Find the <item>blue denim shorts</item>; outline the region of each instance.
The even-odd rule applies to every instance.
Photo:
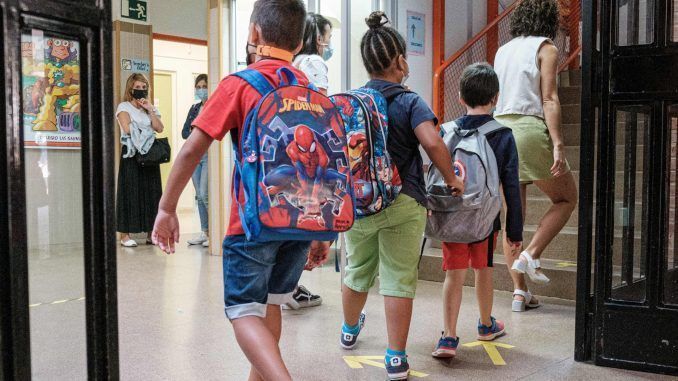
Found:
[[[267,304],[280,305],[288,302],[298,283],[306,263],[310,242],[302,241],[250,242],[244,235],[226,236],[223,243],[223,267],[225,311],[228,318],[232,320],[247,316],[254,316],[265,317]]]

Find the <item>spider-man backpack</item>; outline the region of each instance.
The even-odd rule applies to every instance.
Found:
[[[275,89],[262,74],[255,70],[248,69],[232,74],[244,80],[263,96],[256,106],[247,116],[237,144],[234,143],[235,161],[234,187],[241,220],[248,240],[265,241],[290,240],[336,240],[337,233],[346,231],[352,226],[354,219],[354,204],[343,119],[330,99],[313,89],[299,85],[293,72],[285,67],[278,70],[280,85]],[[244,193],[240,194],[240,184]]]
[[[365,87],[330,97],[340,111],[344,120],[347,136],[349,159],[356,202],[356,214],[360,217],[376,214],[394,202],[402,187],[402,182],[397,169],[386,148],[388,137],[388,118],[387,114],[388,102],[398,95],[408,91],[399,86],[388,89],[383,95],[380,91]]]

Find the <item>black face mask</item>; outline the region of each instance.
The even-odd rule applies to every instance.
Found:
[[[146,99],[148,96],[148,90],[133,89],[132,94],[133,98],[138,100],[141,99]]]
[[[254,63],[255,61],[256,49],[256,45],[251,44],[248,42],[246,46],[246,63],[248,66]],[[250,47],[254,47],[255,48],[255,52],[250,52]]]

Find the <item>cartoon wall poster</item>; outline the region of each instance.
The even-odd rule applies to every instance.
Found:
[[[79,148],[81,143],[80,84],[80,49],[78,41],[46,36],[38,29],[22,35],[21,51],[22,61],[23,123],[25,145],[55,148]]]

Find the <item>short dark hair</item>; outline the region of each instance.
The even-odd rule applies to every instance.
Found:
[[[462,74],[460,82],[460,95],[462,99],[469,107],[473,108],[490,104],[499,92],[499,84],[498,77],[493,68],[487,63],[483,62],[473,64],[466,67]]]
[[[197,87],[198,85],[201,81],[205,81],[208,85],[209,83],[207,74],[202,73],[204,74],[199,74],[196,78],[194,83],[194,87]]]
[[[369,28],[362,38],[361,45],[361,54],[364,65],[369,74],[383,74],[400,55],[406,56],[406,44],[404,39],[397,30],[387,25],[389,20],[383,11],[374,11],[366,19],[366,23]]]
[[[524,36],[530,36],[547,37],[553,40],[556,36],[559,26],[559,10],[557,0],[522,0],[511,16],[510,23],[510,32],[513,37]]]
[[[304,30],[304,20],[306,15],[305,4],[300,0],[256,0],[251,17],[251,22],[259,26],[261,30],[262,38],[265,42],[275,47],[291,51],[295,50],[301,43]]]
[[[325,33],[327,25],[328,26],[332,27],[331,22],[323,16],[315,13],[311,12],[307,13],[303,37],[303,47],[299,54],[318,55],[319,53],[317,38]]]

